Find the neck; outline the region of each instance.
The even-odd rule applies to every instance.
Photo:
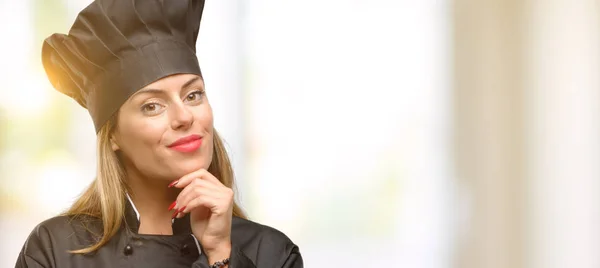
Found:
[[[127,179],[130,190],[130,196],[140,216],[140,223],[138,233],[143,234],[154,234],[173,235],[172,224],[172,211],[168,211],[169,205],[176,200],[179,191],[178,189],[168,188],[169,181],[158,179],[153,179],[142,176],[140,173],[132,170],[127,170]]]

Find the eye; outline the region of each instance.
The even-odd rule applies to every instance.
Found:
[[[157,103],[147,103],[141,107],[142,112],[146,114],[154,114],[159,113],[162,107],[163,106]]]
[[[203,96],[204,92],[200,90],[197,90],[187,95],[186,100],[187,101],[192,101],[190,102],[198,101],[202,99],[202,94]]]

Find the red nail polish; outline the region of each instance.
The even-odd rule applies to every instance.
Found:
[[[172,219],[176,219],[174,218],[178,215],[179,211],[175,211],[172,216]]]
[[[176,201],[175,201],[169,206],[168,211],[171,211],[176,205]]]
[[[168,185],[168,188],[170,188],[176,185],[179,181],[180,180],[176,180],[174,181]]]
[[[184,206],[178,210],[179,213],[183,213],[184,209],[185,211],[186,206]]]

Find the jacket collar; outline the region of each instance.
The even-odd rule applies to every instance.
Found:
[[[125,206],[125,211],[124,220],[125,224],[130,231],[136,234],[138,234],[140,223],[140,216],[138,211],[128,193],[126,194],[127,200]],[[174,219],[172,222],[173,231],[173,235],[186,234],[191,234],[191,228],[190,224],[189,213],[184,216],[185,217]]]

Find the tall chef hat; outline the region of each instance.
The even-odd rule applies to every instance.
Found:
[[[42,49],[42,62],[48,78],[55,89],[73,98],[90,113],[97,132],[131,95],[148,84],[170,75],[184,73],[201,75],[201,71],[197,60],[195,46],[205,0],[96,0],[79,13],[67,36],[56,33],[45,39]]]

